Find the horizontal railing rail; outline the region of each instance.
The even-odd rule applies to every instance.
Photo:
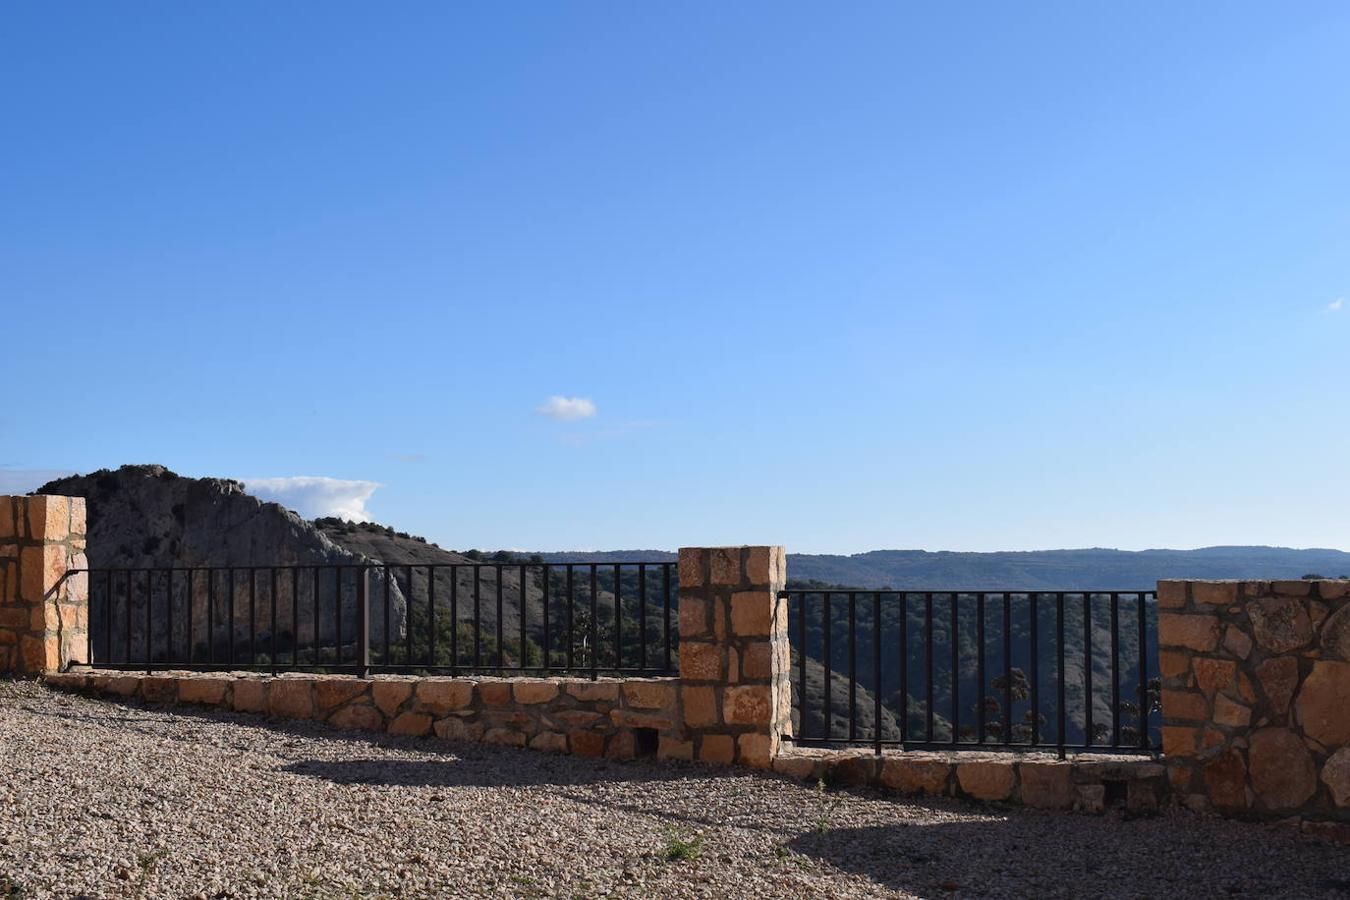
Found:
[[[525,562],[411,563],[237,565],[74,569],[89,574],[89,658],[93,667],[153,672],[168,669],[440,674],[503,673],[674,674],[678,666],[674,613],[676,563],[542,563]]]
[[[780,592],[788,604],[790,642],[793,650],[793,741],[801,745],[871,745],[879,755],[886,746],[920,749],[1054,750],[1062,757],[1068,752],[1152,753],[1159,744],[1160,717],[1155,591],[865,590],[811,588]]]

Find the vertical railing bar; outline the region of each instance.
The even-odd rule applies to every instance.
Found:
[[[926,665],[926,727],[925,740],[930,743],[936,743],[934,731],[935,724],[934,705],[934,634],[934,622],[931,592],[925,592],[925,610],[926,624],[925,635],[926,651],[925,655]]]
[[[429,635],[428,640],[428,665],[434,667],[437,663],[437,639],[435,594],[436,568],[432,565],[427,565],[428,610]]]
[[[475,563],[473,567],[473,607],[474,669],[481,669],[481,564]]]
[[[1057,666],[1056,670],[1057,682],[1057,753],[1062,760],[1065,756],[1066,701],[1065,690],[1066,679],[1064,667],[1065,657],[1064,610],[1064,592],[1056,592],[1056,642]]]
[[[276,567],[270,567],[270,614],[269,652],[271,667],[271,675],[276,676],[278,671],[277,664],[276,633],[278,623],[277,598],[277,591],[278,583]]]
[[[832,721],[833,691],[832,630],[830,616],[830,605],[831,595],[830,591],[823,591],[822,596],[824,685],[824,725],[822,739],[829,740],[833,735]]]
[[[797,698],[798,720],[798,736],[803,739],[807,738],[805,726],[806,722],[807,672],[806,660],[807,634],[806,620],[807,614],[807,595],[804,591],[799,594],[798,613],[798,694]]]
[[[519,668],[524,669],[528,664],[527,641],[527,573],[526,567],[523,563],[519,568],[520,598],[520,659]]]
[[[187,634],[187,664],[192,665],[195,661],[195,640],[193,597],[192,593],[194,569],[188,568],[186,572],[186,598],[187,606],[186,610]],[[92,661],[92,655],[88,658]]]
[[[383,652],[380,660],[385,667],[392,665],[391,648],[392,612],[391,608],[392,598],[392,588],[391,584],[392,570],[389,565],[385,565],[383,571]]]
[[[1138,597],[1138,614],[1139,694],[1139,727],[1141,748],[1147,751],[1150,747],[1148,697],[1146,598],[1146,592],[1139,592]]]
[[[982,592],[976,595],[977,606],[977,742],[982,745],[986,742],[986,688],[985,684],[986,668],[986,595]]]
[[[623,669],[622,650],[622,616],[621,593],[621,564],[614,564],[614,598],[615,620],[615,641],[614,645],[615,657],[615,671]]]
[[[229,573],[228,611],[229,615],[228,642],[229,662],[232,667],[236,662],[235,628],[236,618],[236,592],[237,570],[231,566]]]
[[[1120,736],[1120,678],[1119,655],[1119,593],[1111,592],[1110,599],[1111,678],[1112,747],[1121,747]]]
[[[146,641],[145,639],[147,674],[153,673],[152,618],[152,598],[154,569],[146,569]]]
[[[174,648],[174,614],[173,567],[165,569],[166,579],[166,641],[164,657],[164,661],[170,664],[174,662],[173,652]]]
[[[950,617],[949,650],[951,670],[951,704],[952,708],[951,743],[955,746],[959,741],[960,698],[959,633],[959,595],[953,591],[950,595]]]
[[[1029,667],[1031,672],[1030,685],[1030,704],[1032,716],[1031,727],[1031,744],[1038,747],[1041,739],[1040,718],[1039,637],[1039,593],[1028,592],[1031,624],[1029,639]]]
[[[356,584],[356,645],[356,662],[359,678],[370,678],[370,614],[369,591],[369,565],[362,564],[355,568]]]
[[[249,654],[248,667],[252,668],[256,663],[256,593],[257,567],[249,567]]]
[[[546,562],[542,567],[541,598],[542,613],[543,657],[543,666],[546,672],[552,668],[552,652],[549,609],[550,601],[551,568]]]
[[[299,664],[298,651],[298,615],[299,593],[299,565],[291,569],[292,578],[291,593],[291,613],[292,617],[291,644],[291,665],[297,668]]]
[[[856,710],[857,676],[856,649],[856,593],[851,591],[847,594],[848,602],[848,631],[849,693],[848,702],[849,714],[848,737],[850,742],[855,741],[857,732]]]
[[[320,601],[320,569],[316,564],[312,569],[312,578],[311,585],[314,616],[312,629],[313,635],[313,643],[312,664],[317,667],[320,663],[321,634],[320,627],[321,616]]]
[[[1092,666],[1091,603],[1092,592],[1085,590],[1083,594],[1084,606],[1083,614],[1084,644],[1084,742],[1085,748],[1091,748],[1093,741],[1094,712],[1093,708],[1094,694],[1093,689]]]
[[[342,663],[342,601],[343,581],[342,577],[343,567],[339,565],[334,567],[335,577],[335,635],[334,664],[339,667]]]
[[[672,564],[666,562],[662,567],[663,591],[664,650],[664,670],[670,673],[672,666],[672,627],[671,618],[672,610],[671,577]]]
[[[452,672],[458,673],[460,663],[458,655],[459,635],[458,592],[458,570],[462,567],[452,563],[449,567],[451,576],[450,581],[451,657]]]
[[[503,597],[503,587],[504,565],[499,563],[494,566],[496,581],[496,618],[495,629],[497,649],[496,667],[500,671],[504,666],[504,633],[503,612],[504,608]]]
[[[899,665],[900,741],[902,750],[908,735],[908,670],[909,666],[908,641],[908,614],[909,598],[907,592],[901,591],[898,596],[900,608],[899,633]]]
[[[113,574],[110,570],[105,576],[106,600],[104,610],[106,660],[110,665],[113,659],[112,648],[113,637],[112,628],[113,580]]]
[[[882,694],[881,675],[882,671],[881,656],[882,625],[881,616],[881,592],[874,592],[873,611],[873,634],[872,638],[873,652],[874,727],[874,754],[879,757],[882,753]]]
[[[640,563],[638,567],[639,605],[639,668],[645,671],[647,667],[647,578],[646,565]]]
[[[1009,745],[1013,743],[1012,659],[1011,618],[1011,592],[1003,592],[1003,629],[1002,633],[1004,673],[1004,690],[1003,743]]]
[[[574,670],[575,666],[574,602],[574,568],[572,563],[565,563],[565,579],[566,601],[565,605],[567,642],[565,650],[565,664],[568,671]]]
[[[593,681],[598,679],[599,652],[598,609],[598,568],[597,564],[590,564],[590,640],[589,647],[590,651],[591,677]]]
[[[404,664],[410,671],[413,665],[414,647],[414,637],[412,625],[412,612],[415,595],[414,586],[414,571],[412,565],[406,565],[405,574],[408,586],[408,593],[406,598],[407,616],[407,626],[405,630],[405,645]]]

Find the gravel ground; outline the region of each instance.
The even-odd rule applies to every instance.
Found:
[[[986,896],[1350,896],[1350,851],[1269,828],[1175,814],[1129,819],[900,801],[846,792],[823,792],[773,777],[666,764],[612,763],[418,739],[348,735],[304,724],[270,724],[258,717],[129,707],[56,693],[32,682],[0,681],[0,897],[205,897]]]

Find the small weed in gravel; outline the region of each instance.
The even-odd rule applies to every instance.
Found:
[[[672,829],[667,832],[667,841],[663,856],[667,862],[696,860],[700,857],[703,838],[701,834],[696,835],[691,839],[685,839]]]

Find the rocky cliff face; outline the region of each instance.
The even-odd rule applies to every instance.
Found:
[[[350,565],[370,559],[337,545],[311,523],[291,511],[247,494],[242,483],[226,479],[182,477],[158,465],[130,465],[51,481],[35,493],[85,497],[87,506],[88,554],[91,568],[238,567],[281,565]],[[224,571],[216,577],[217,602],[211,605],[206,574],[194,577],[191,592],[193,631],[188,635],[187,577],[133,574],[129,593],[124,575],[108,581],[96,576],[91,583],[91,625],[96,655],[106,642],[115,662],[144,653],[145,597],[152,599],[151,655],[170,661],[185,660],[190,644],[196,660],[213,644],[227,647],[231,636],[227,604],[230,574]],[[285,648],[305,641],[332,642],[336,636],[336,575],[318,579],[319,626],[315,634],[315,589],[309,571],[302,581],[281,577],[276,601],[281,605],[277,633]],[[255,643],[265,647],[271,636],[270,573],[263,573],[261,591],[254,598]],[[247,637],[250,610],[246,601],[250,575],[235,573],[234,640],[242,650]],[[355,591],[348,585],[341,600],[345,640],[350,640],[355,628]],[[391,609],[391,632],[401,635],[406,606],[395,584]],[[371,616],[372,639],[383,640],[383,616]],[[372,593],[382,597],[382,585],[372,585]],[[98,604],[111,602],[111,609],[100,609]]]

